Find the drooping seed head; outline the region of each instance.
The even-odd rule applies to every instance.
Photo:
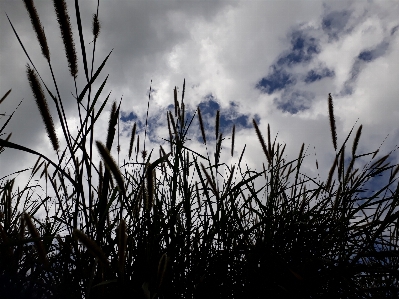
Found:
[[[40,83],[37,77],[35,72],[31,69],[29,65],[27,65],[27,72],[28,80],[30,84],[32,91],[36,100],[37,105],[40,112],[46,128],[47,133],[53,146],[54,150],[58,151],[59,147],[59,143],[56,134],[53,121],[49,111],[48,105],[46,100]]]
[[[32,24],[37,36],[41,49],[43,55],[49,63],[50,61],[50,54],[43,26],[42,26],[36,9],[34,5],[33,0],[23,0],[24,3],[30,17],[31,21]]]
[[[53,2],[62,37],[68,62],[70,73],[72,77],[76,78],[78,72],[77,63],[77,57],[71,27],[70,20],[65,0],[53,0]]]

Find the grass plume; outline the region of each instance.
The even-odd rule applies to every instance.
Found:
[[[28,80],[34,96],[36,100],[36,103],[40,112],[46,128],[47,133],[55,151],[58,151],[59,147],[59,142],[55,130],[53,120],[50,113],[47,102],[45,97],[40,83],[33,69],[32,70],[28,64],[26,67],[27,68],[26,73],[27,71]]]
[[[130,161],[131,157],[133,146],[134,141],[136,132],[136,122],[135,122],[132,128],[131,136],[129,146],[129,153],[128,155]]]
[[[220,112],[218,109],[216,113],[215,126],[215,138],[218,139],[219,133],[219,128],[220,116]]]
[[[100,262],[104,265],[109,265],[109,262],[103,250],[96,244],[94,240],[91,239],[85,234],[81,231],[77,229],[76,228],[73,232],[73,237],[81,242],[82,242],[92,255],[98,258]]]
[[[100,25],[98,17],[98,14],[93,14],[92,25],[92,33],[95,38],[96,39],[97,39],[100,31],[101,26]]]
[[[331,94],[332,93],[329,93],[328,100],[329,117],[330,121],[330,130],[331,130],[333,145],[336,152],[337,149],[337,138],[335,121],[333,107],[333,100]]]
[[[234,146],[235,132],[235,125],[233,125],[232,134],[232,138],[231,153],[231,157],[233,157],[234,150]]]
[[[255,120],[256,119],[253,119],[253,123],[256,133],[261,144],[263,150],[267,159],[269,164],[271,164],[271,159],[267,148],[262,135]]]
[[[39,256],[39,258],[46,269],[49,269],[50,265],[48,260],[46,251],[43,243],[37,230],[32,221],[30,217],[26,212],[24,215],[24,219],[29,231],[31,235],[35,240],[34,242]]]
[[[206,142],[205,131],[204,126],[201,113],[199,106],[197,110],[198,111],[198,115],[200,127],[201,132],[204,143],[206,146]]]
[[[24,3],[29,15],[32,24],[41,48],[42,53],[48,62],[50,62],[50,54],[45,33],[37,12],[36,8],[35,8],[33,0],[23,0]]]
[[[96,141],[97,148],[103,160],[106,167],[113,175],[117,183],[119,188],[123,195],[125,195],[125,190],[123,178],[121,173],[116,163],[112,157],[109,151],[100,141]]]
[[[59,25],[64,46],[69,67],[70,73],[73,78],[76,78],[78,72],[77,63],[77,57],[71,28],[70,19],[68,12],[67,7],[65,0],[53,0],[53,2]]]

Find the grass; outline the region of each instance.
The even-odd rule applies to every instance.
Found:
[[[40,153],[10,141],[11,134],[5,139],[0,139],[0,152],[6,149],[25,151],[38,156],[25,189],[12,192],[16,178],[0,182],[0,288],[17,298],[290,298],[398,298],[399,257],[398,248],[399,231],[398,185],[392,190],[399,167],[384,163],[390,154],[376,160],[371,166],[353,170],[354,163],[359,157],[373,154],[373,161],[378,151],[360,155],[355,154],[363,126],[358,128],[352,147],[352,158],[349,166],[344,163],[345,149],[352,130],[338,152],[332,96],[328,97],[331,132],[336,157],[326,182],[318,183],[310,178],[302,179],[299,171],[303,160],[304,143],[297,159],[289,162],[282,158],[286,146],[271,140],[270,125],[267,134],[267,144],[255,120],[253,124],[265,156],[262,172],[242,168],[243,149],[237,164],[229,167],[219,162],[223,137],[219,130],[219,110],[215,120],[216,153],[214,161],[186,147],[186,135],[194,119],[186,119],[184,100],[185,81],[181,101],[174,88],[174,112],[167,111],[170,149],[159,148],[159,157],[152,162],[153,151],[139,150],[140,140],[137,135],[136,162],[132,159],[137,124],[133,125],[127,162],[120,168],[111,154],[111,149],[116,147],[119,154],[120,144],[114,140],[120,111],[116,103],[112,104],[105,143],[93,138],[94,127],[109,98],[101,95],[107,76],[97,91],[92,90],[110,54],[102,62],[97,70],[93,69],[96,43],[100,30],[98,11],[93,17],[93,58],[89,75],[78,0],[75,6],[86,85],[79,94],[76,87],[77,59],[65,1],[54,1],[70,73],[75,80],[75,94],[81,127],[76,137],[70,134],[61,99],[51,65],[51,58],[41,24],[33,2],[25,0],[25,4],[53,79],[53,88],[43,82],[28,54],[27,74],[53,148],[57,153],[58,161],[52,161]],[[390,181],[372,197],[358,198],[362,186],[373,177],[390,170]],[[34,199],[29,183],[39,172],[55,191],[55,198]],[[67,148],[60,148],[42,86],[55,104]],[[200,109],[198,109],[199,129],[208,152],[208,145]],[[94,143],[102,159],[98,166],[93,164]],[[218,184],[222,166],[229,170],[228,179]],[[48,217],[49,202],[57,208],[55,215]],[[41,221],[36,215],[43,208],[48,216]],[[261,189],[255,189],[254,181],[265,178]],[[231,157],[236,139],[234,125],[232,131]],[[316,189],[306,190],[306,183],[312,181]],[[98,186],[93,185],[92,176],[98,176]],[[22,212],[16,208],[25,197]],[[11,89],[1,98],[0,103],[9,96]],[[288,185],[290,176],[294,176],[294,184]],[[141,153],[143,163],[138,163],[137,156]],[[24,50],[23,43],[9,21]],[[12,114],[1,129],[1,134]]]

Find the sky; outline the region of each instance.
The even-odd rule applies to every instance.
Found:
[[[354,137],[359,126],[364,125],[357,152],[364,155],[381,148],[374,161],[393,151],[387,162],[397,165],[399,158],[397,152],[399,132],[398,76],[399,72],[399,1],[376,1],[171,1],[100,1],[99,14],[101,29],[96,45],[94,66],[96,70],[112,49],[112,53],[94,86],[95,92],[109,73],[109,77],[100,98],[102,102],[111,91],[110,99],[95,129],[95,139],[105,142],[108,120],[112,102],[122,99],[119,137],[121,146],[120,163],[127,158],[132,124],[137,121],[142,151],[149,93],[151,88],[146,146],[147,150],[154,149],[152,161],[158,158],[159,145],[170,148],[162,138],[168,138],[166,115],[173,102],[173,89],[177,85],[179,100],[185,79],[185,102],[190,118],[200,105],[207,133],[209,156],[213,155],[215,139],[214,127],[216,110],[221,110],[220,131],[226,138],[222,145],[221,160],[229,166],[236,164],[245,145],[244,159],[250,169],[263,170],[262,164],[267,162],[251,121],[255,118],[263,135],[267,139],[267,126],[270,125],[272,141],[277,135],[277,143],[286,144],[285,155],[287,161],[297,159],[301,146],[305,144],[305,158],[300,171],[318,181],[325,181],[335,156],[330,129],[328,109],[328,93],[333,97],[339,149],[354,126],[347,146],[345,162],[349,165]],[[4,139],[12,131],[11,141],[37,151],[57,162],[57,157],[48,138],[26,76],[27,59],[6,17],[7,13],[36,67],[51,91],[55,89],[47,63],[42,54],[23,2],[0,0],[0,96],[12,89],[11,93],[0,106],[1,112],[0,127],[18,107],[0,138]],[[79,120],[76,101],[71,95],[75,89],[73,79],[70,74],[52,1],[34,1],[48,40],[52,64],[70,127],[75,137]],[[7,148],[0,156],[0,179],[10,179],[13,172],[33,166],[38,157]],[[92,15],[96,12],[97,1],[79,1],[88,60],[91,61],[93,47],[91,29]],[[78,58],[77,88],[80,92],[86,85],[75,14],[74,1],[67,1]],[[189,132],[187,147],[206,156],[196,115]],[[62,147],[65,145],[54,103],[46,96]],[[389,172],[384,176],[374,178],[368,187],[370,192],[381,189],[388,180]],[[372,154],[360,159],[354,166],[360,170],[371,160]],[[236,127],[234,154],[231,158],[231,133],[234,123]],[[23,186],[31,172],[19,174],[16,184]],[[116,158],[116,146],[111,151]],[[94,159],[100,160],[96,151]]]

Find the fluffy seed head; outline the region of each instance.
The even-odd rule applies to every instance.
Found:
[[[110,154],[108,150],[100,141],[96,141],[96,144],[99,152],[103,160],[105,165],[110,171],[113,175],[115,179],[117,182],[119,188],[123,195],[125,195],[125,191],[124,182],[122,176],[122,175],[114,160]]]
[[[109,265],[109,262],[104,252],[95,242],[82,232],[78,229],[74,229],[73,233],[73,237],[78,240],[84,244],[91,254],[98,258],[100,262],[104,265]]]
[[[77,63],[77,57],[73,38],[72,33],[70,21],[65,0],[53,0],[53,2],[57,17],[64,45],[69,67],[70,71],[72,77],[76,78],[78,72]]]
[[[199,106],[198,109],[198,115],[200,126],[201,132],[203,139],[205,146],[206,144],[205,132],[204,128],[201,112]]]
[[[255,128],[256,132],[256,133],[261,144],[263,150],[270,165],[271,161],[269,153],[265,143],[262,135],[254,118],[253,120],[253,124]]]
[[[47,258],[47,254],[43,243],[40,238],[40,236],[32,221],[30,217],[27,213],[24,213],[24,219],[27,225],[29,231],[32,237],[36,239],[34,242],[37,250],[38,252],[39,258],[40,260],[46,268],[49,268],[49,262]]]
[[[333,102],[332,97],[330,92],[329,94],[328,101],[329,111],[330,127],[332,135],[333,145],[335,150],[337,150],[337,138],[335,122],[334,114],[333,109]]]
[[[134,123],[134,127],[133,125],[131,136],[129,150],[129,160],[131,157],[133,146],[134,141],[135,137],[136,129],[136,123]]]
[[[44,29],[41,24],[37,11],[34,5],[33,0],[23,0],[24,3],[30,17],[31,21],[32,24],[37,36],[39,43],[40,44],[43,56],[47,59],[48,62],[50,62],[50,54],[45,34]]]
[[[92,28],[92,32],[95,38],[96,39],[97,39],[99,34],[100,30],[101,27],[98,19],[98,15],[97,14],[93,14]]]
[[[58,151],[59,147],[59,143],[56,134],[53,121],[51,116],[49,110],[44,94],[39,81],[34,71],[27,64],[27,73],[28,79],[38,107],[45,125],[47,133],[53,146],[54,150]]]

